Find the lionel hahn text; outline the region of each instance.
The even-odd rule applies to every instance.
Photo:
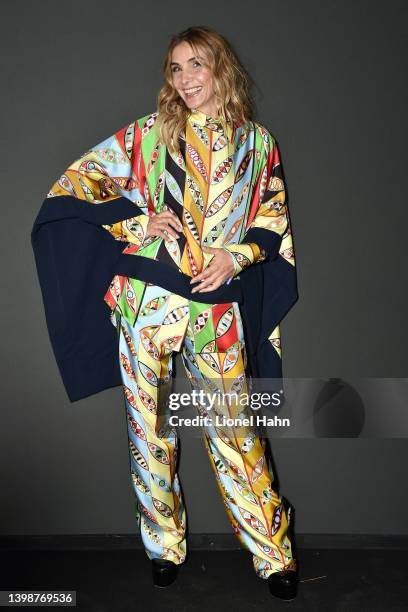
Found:
[[[172,415],[169,420],[171,426],[178,426],[182,425],[187,426],[211,426],[209,425],[221,426],[238,427],[259,425],[268,426],[277,426],[290,427],[290,419],[286,418],[279,418],[276,414],[272,417],[268,417],[264,415],[251,415],[248,417],[238,418],[240,417],[232,418],[217,414],[213,416],[203,416],[199,415],[192,418],[179,417],[176,415]]]

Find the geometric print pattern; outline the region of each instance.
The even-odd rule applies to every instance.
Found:
[[[202,247],[222,248],[232,254],[235,277],[247,266],[264,260],[265,254],[257,244],[245,242],[245,235],[250,228],[261,228],[281,236],[278,256],[294,267],[295,263],[291,229],[278,147],[272,135],[259,123],[251,122],[231,127],[195,109],[188,118],[178,153],[172,154],[161,144],[156,126],[157,113],[152,113],[125,126],[75,160],[52,185],[46,197],[73,196],[84,206],[98,206],[124,196],[139,208],[135,216],[103,227],[116,239],[125,242],[124,254],[155,259],[193,277],[208,266],[212,256],[203,252]],[[115,274],[104,296],[118,333],[119,356],[126,408],[132,483],[138,500],[141,536],[148,556],[166,558],[182,564],[186,555],[186,514],[177,473],[178,433],[168,425],[167,395],[171,387],[172,358],[174,351],[181,352],[186,373],[193,388],[224,392],[229,388],[246,392],[246,350],[238,304],[204,304],[188,300],[149,283]],[[295,565],[289,534],[291,510],[273,487],[274,478],[265,440],[250,429],[215,429],[203,427],[203,438],[228,516],[238,539],[252,554],[257,575],[266,579],[272,572]],[[179,240],[164,241],[161,237],[146,237],[146,230],[151,215],[162,211],[165,206],[170,207],[184,225]],[[281,357],[280,332],[278,324],[268,338]],[[220,403],[216,408],[233,416],[238,406]]]
[[[194,277],[208,265],[213,255],[202,252],[202,246],[222,248],[230,253],[234,263],[234,277],[246,267],[264,260],[265,252],[255,243],[245,241],[245,235],[251,228],[262,228],[280,236],[281,240],[278,256],[294,267],[295,262],[291,228],[279,151],[275,139],[264,126],[254,121],[232,126],[195,109],[188,116],[184,133],[180,138],[178,152],[171,154],[161,142],[156,123],[158,112],[151,113],[128,124],[84,153],[69,166],[50,188],[47,197],[74,196],[85,206],[103,206],[107,202],[124,197],[137,205],[141,214],[115,223],[101,226],[117,240],[125,242],[124,254],[154,259],[188,275]],[[136,306],[134,299],[138,289],[133,279],[115,274],[103,298],[112,311],[118,307],[130,323],[134,323]],[[183,225],[183,231],[178,240],[146,236],[147,226],[151,215],[162,211],[165,206],[173,210]],[[268,337],[281,358],[280,331],[278,324]]]
[[[133,327],[116,309],[111,319],[117,330],[119,355],[127,420],[131,480],[138,504],[140,533],[147,557],[169,559],[179,565],[185,561],[187,551],[186,534],[186,512],[177,471],[178,441],[177,429],[169,425],[168,397],[172,381],[172,363],[174,351],[181,352],[187,376],[193,389],[214,393],[248,393],[245,372],[247,362],[242,322],[238,304],[205,304],[192,301],[149,283],[142,283],[144,287]],[[295,567],[288,527],[290,523],[290,508],[286,508],[282,498],[273,487],[274,478],[265,440],[249,426],[216,425],[214,420],[202,428],[202,436],[224,505],[235,534],[243,546],[252,553],[253,564],[256,574],[263,579],[285,567]],[[212,412],[229,417],[243,416],[239,402],[227,401],[216,402]],[[200,415],[207,416],[209,407],[200,402],[196,409]]]

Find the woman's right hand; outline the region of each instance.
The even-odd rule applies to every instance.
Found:
[[[179,235],[176,230],[183,232],[183,227],[175,212],[171,209],[164,205],[162,212],[152,214],[149,220],[146,231],[146,237],[155,236],[159,236],[168,241],[170,236],[172,236],[176,239],[178,239]]]

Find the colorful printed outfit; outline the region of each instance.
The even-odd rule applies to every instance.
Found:
[[[170,389],[173,352],[181,349],[184,366],[193,389],[221,397],[214,410],[220,418],[244,416],[239,403],[221,401],[229,393],[248,393],[245,372],[246,361],[244,336],[237,303],[209,305],[191,301],[155,286],[148,286],[141,303],[137,319],[133,328],[123,316],[118,315],[119,349],[126,403],[132,483],[140,507],[140,532],[148,558],[167,558],[178,564],[184,561],[186,554],[186,512],[177,474],[178,435],[176,429],[169,424],[170,413],[166,400]],[[251,552],[256,573],[266,579],[272,572],[294,563],[287,529],[290,518],[281,497],[273,488],[273,474],[264,445],[266,440],[256,436],[251,427],[216,425],[214,413],[200,403],[197,413],[209,416],[209,424],[203,426],[203,437],[229,519],[240,542]],[[215,344],[222,319],[229,332],[222,337],[224,346],[211,352],[202,352],[210,334]],[[169,347],[168,337],[178,340]],[[223,337],[229,335],[233,338],[229,342]]]
[[[186,515],[177,475],[177,431],[169,426],[166,399],[171,379],[173,353],[181,351],[187,375],[193,387],[219,394],[232,390],[240,394],[248,392],[246,374],[248,363],[243,323],[239,305],[241,300],[240,277],[249,266],[280,257],[294,267],[294,253],[277,144],[266,129],[254,121],[236,127],[196,110],[190,113],[176,154],[171,154],[161,143],[155,126],[157,113],[146,116],[126,126],[77,159],[52,186],[47,198],[71,197],[96,206],[123,197],[135,203],[135,216],[101,226],[117,240],[128,243],[121,254],[132,269],[132,275],[115,274],[104,297],[118,334],[118,351],[127,414],[132,481],[140,510],[141,535],[149,558],[160,557],[183,563],[186,553]],[[266,442],[247,427],[217,427],[213,424],[203,429],[203,436],[229,518],[240,541],[252,552],[255,570],[261,578],[266,578],[273,572],[294,564],[289,535],[290,510],[273,486],[272,466],[265,451]],[[203,253],[202,246],[226,249],[234,260],[234,277],[215,291],[192,294],[189,280],[207,267],[213,256]],[[164,206],[172,209],[182,223],[184,231],[177,240],[145,236],[150,215],[162,211]],[[220,400],[216,406],[217,413],[229,416],[237,415],[243,408]],[[268,337],[280,358],[280,332],[277,324]],[[199,413],[207,413],[206,405],[200,405]]]

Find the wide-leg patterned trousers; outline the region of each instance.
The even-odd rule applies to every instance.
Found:
[[[243,405],[233,399],[248,391],[245,373],[246,355],[242,322],[238,303],[206,304],[189,300],[152,284],[138,282],[143,289],[134,301],[138,309],[134,325],[117,309],[112,314],[112,323],[116,325],[127,420],[131,481],[137,499],[140,534],[148,557],[169,559],[179,565],[186,559],[186,510],[177,473],[178,429],[169,425],[169,418],[175,413],[169,410],[168,398],[172,382],[172,360],[174,351],[181,352],[184,366],[192,388],[214,394],[219,398],[212,407],[211,424],[202,426],[202,435],[228,517],[241,544],[252,553],[254,569],[259,577],[265,579],[273,572],[296,566],[288,530],[291,512],[273,486],[274,477],[265,438],[256,434],[254,428],[248,426],[215,424],[215,414],[235,419],[242,416]],[[210,414],[209,405],[203,400],[197,409],[201,416]]]

